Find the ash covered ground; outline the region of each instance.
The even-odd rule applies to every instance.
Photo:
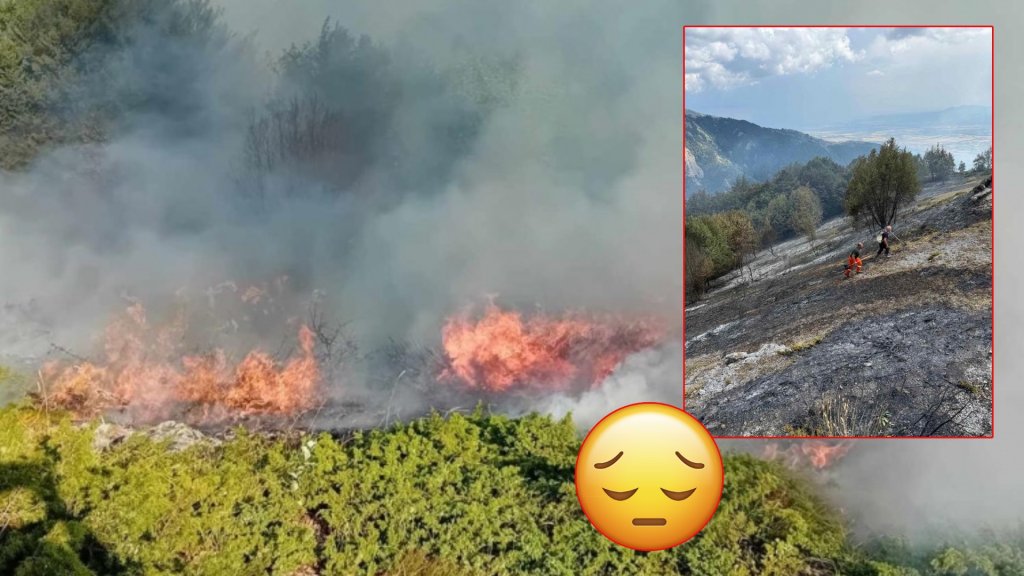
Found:
[[[821,225],[816,242],[794,239],[758,254],[751,265],[722,279],[719,286],[686,310],[686,407],[718,436],[814,435],[819,436],[986,436],[992,433],[991,179],[978,177],[926,186],[896,225],[891,258],[875,257],[874,231],[840,218]],[[844,280],[843,263],[858,240],[866,245],[863,272]]]

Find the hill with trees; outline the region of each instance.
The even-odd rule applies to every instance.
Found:
[[[741,266],[747,257],[760,250],[797,235],[812,235],[820,221],[842,215],[850,172],[847,168],[827,158],[817,157],[804,164],[795,164],[785,167],[764,183],[756,183],[742,177],[727,190],[716,195],[701,191],[686,200],[686,253],[687,259],[686,282],[688,299],[699,296],[708,282]],[[729,231],[738,226],[744,232],[740,234]]]
[[[991,149],[976,157],[971,168],[955,166],[952,155],[940,145],[933,146],[923,155],[910,153],[892,139],[843,166],[826,157],[816,157],[803,164],[797,163],[784,167],[764,182],[754,182],[741,175],[728,189],[716,194],[702,190],[685,199],[687,257],[691,259],[686,268],[687,299],[699,298],[709,282],[742,267],[754,253],[798,236],[815,239],[817,227],[821,222],[848,215],[880,227],[893,222],[898,210],[908,205],[923,184],[940,184],[987,175],[991,170]]]
[[[713,194],[726,190],[741,177],[757,182],[769,179],[782,168],[791,164],[807,162],[816,157],[824,157],[843,165],[875,148],[877,144],[856,141],[830,142],[795,130],[766,128],[747,121],[709,115],[687,110],[685,126],[686,182],[687,196],[703,191]]]

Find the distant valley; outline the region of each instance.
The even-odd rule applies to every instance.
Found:
[[[992,124],[991,109],[986,106],[960,106],[934,111],[875,116],[837,124],[805,129],[808,134],[829,141],[842,141],[857,140],[880,143],[891,137],[912,152],[922,154],[929,148],[938,144],[953,154],[956,162],[964,161],[969,169],[975,156],[989,148],[992,142]]]
[[[685,158],[686,192],[688,196],[701,189],[714,193],[724,191],[740,176],[759,181],[767,179],[780,169],[792,163],[801,163],[820,156],[827,157],[841,164],[847,164],[855,158],[868,153],[877,144],[867,141],[831,141],[794,130],[767,128],[742,120],[708,115],[686,109],[685,136]]]
[[[939,144],[952,153],[957,163],[963,161],[970,169],[974,157],[991,146],[991,108],[984,106],[960,106],[942,110],[873,116],[844,122],[798,130],[768,128],[743,120],[709,115],[686,109],[685,171],[687,197],[702,189],[712,193],[724,191],[740,176],[757,181],[766,180],[787,165],[797,162],[805,162],[817,156],[824,156],[844,165],[891,137],[912,152],[922,155],[929,147]]]

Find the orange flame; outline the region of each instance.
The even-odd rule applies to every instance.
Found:
[[[853,446],[853,442],[848,440],[831,441],[811,439],[791,442],[787,447],[783,448],[777,443],[766,444],[762,452],[762,456],[767,459],[780,461],[792,468],[812,467],[818,470],[822,470],[830,467],[843,458]]]
[[[214,413],[230,416],[265,415],[294,415],[310,408],[318,401],[319,368],[314,354],[315,340],[313,331],[304,325],[299,328],[299,353],[281,365],[265,352],[257,350],[251,352],[233,368],[224,350],[216,349],[205,355],[184,355],[181,350],[186,326],[184,310],[180,309],[168,325],[154,329],[149,326],[143,307],[136,302],[109,325],[104,334],[104,361],[98,363],[82,360],[69,365],[51,362],[44,367],[40,375],[45,388],[52,391],[47,400],[82,417],[94,416],[113,409],[128,409],[140,420],[151,421],[199,408],[204,421],[208,421]]]
[[[440,375],[441,380],[456,379],[469,388],[494,392],[505,392],[515,388],[532,387],[560,390],[583,384],[593,387],[610,375],[630,354],[655,345],[661,340],[661,332],[642,322],[625,323],[607,319],[589,319],[577,314],[554,318],[539,315],[526,320],[517,312],[502,310],[491,303],[482,317],[474,321],[468,312],[448,320],[442,330],[443,345],[449,365]]]

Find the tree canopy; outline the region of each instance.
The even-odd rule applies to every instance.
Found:
[[[822,207],[817,195],[808,186],[801,186],[793,191],[791,201],[792,205],[791,224],[792,228],[813,241],[816,236],[816,231],[822,217]]]
[[[867,219],[879,227],[883,227],[895,221],[901,209],[917,195],[921,188],[918,178],[914,156],[904,148],[898,148],[894,139],[889,139],[877,152],[873,151],[867,156],[859,159],[854,162],[846,196],[846,209],[848,214],[858,219]]]

